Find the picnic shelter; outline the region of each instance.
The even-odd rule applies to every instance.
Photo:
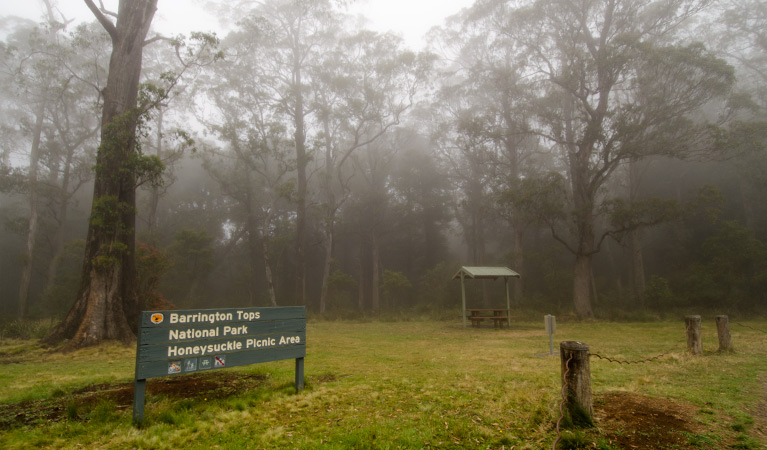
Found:
[[[520,278],[520,274],[506,267],[490,267],[462,266],[452,279],[461,279],[463,325],[466,328],[467,320],[466,295],[464,279],[490,279],[495,280],[499,278],[503,278],[505,284],[507,319],[510,326],[510,317],[508,317],[508,311],[510,311],[510,301],[508,280],[513,277]]]

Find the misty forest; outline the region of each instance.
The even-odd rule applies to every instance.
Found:
[[[84,346],[105,339],[130,340],[140,310],[303,305],[316,317],[340,318],[425,316],[460,321],[461,284],[451,278],[461,266],[506,266],[523,275],[509,284],[514,309],[584,318],[658,317],[667,311],[697,308],[742,314],[762,313],[767,305],[767,203],[759,198],[767,189],[767,3],[760,0],[478,0],[430,31],[424,49],[410,49],[398,35],[371,31],[338,0],[220,1],[215,14],[231,25],[227,32],[168,36],[151,24],[158,0],[121,1],[116,12],[85,0],[94,20],[80,24],[46,0],[47,13],[39,22],[0,16],[0,308],[3,320],[51,318],[59,323],[46,340]],[[468,282],[468,302],[477,308],[503,302],[503,282]]]

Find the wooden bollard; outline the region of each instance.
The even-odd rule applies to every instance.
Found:
[[[703,354],[701,328],[701,316],[697,315],[693,315],[689,316],[686,316],[685,321],[686,326],[687,346],[688,350],[694,355],[698,355]]]
[[[590,381],[589,347],[585,344],[574,341],[562,341],[560,345],[561,367],[564,396],[564,410],[572,423],[577,426],[593,426],[593,416],[592,395]]]
[[[717,315],[716,318],[716,322],[718,335],[719,347],[718,352],[733,352],[732,342],[731,337],[729,325],[729,321],[728,316],[724,315]]]

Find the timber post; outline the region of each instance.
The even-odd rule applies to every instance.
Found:
[[[718,335],[719,347],[718,352],[733,352],[733,349],[730,331],[729,323],[729,319],[727,315],[717,315],[716,318],[716,322]]]
[[[572,424],[578,426],[593,426],[593,406],[590,379],[589,347],[585,344],[574,341],[562,341],[560,345],[561,367],[562,376],[564,409]]]
[[[694,355],[699,355],[703,353],[701,327],[701,315],[691,315],[685,317],[686,332],[687,340],[687,349]]]

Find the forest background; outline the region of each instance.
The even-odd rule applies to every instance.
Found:
[[[478,1],[429,32],[427,48],[414,52],[398,36],[367,30],[345,11],[344,1],[223,2],[216,13],[237,25],[223,37],[200,34],[158,39],[144,49],[143,93],[170,92],[168,98],[149,113],[139,128],[141,154],[151,163],[137,180],[136,231],[137,292],[144,309],[306,305],[312,313],[335,317],[430,315],[455,317],[460,303],[460,284],[450,279],[461,265],[506,265],[523,275],[512,284],[514,306],[525,310],[582,317],[658,316],[681,308],[710,308],[725,313],[753,314],[764,311],[767,289],[767,204],[759,199],[767,186],[767,4],[754,0],[691,1]],[[0,151],[0,312],[4,318],[62,318],[71,307],[79,290],[99,137],[101,110],[111,44],[99,23],[68,24],[66,12],[50,8],[44,23],[0,16]],[[471,283],[470,306],[491,306],[502,296],[502,283]]]

